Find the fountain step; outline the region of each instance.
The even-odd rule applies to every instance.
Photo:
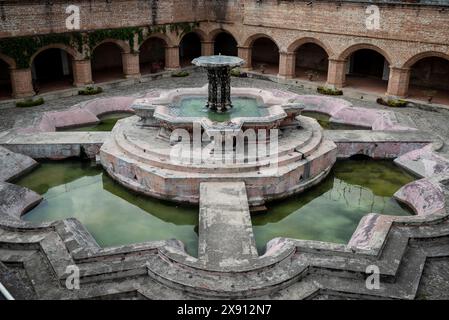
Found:
[[[243,182],[226,183],[212,182],[200,183],[200,204],[199,227],[199,261],[207,267],[220,267],[233,265],[245,266],[249,266],[254,259],[258,256],[253,233],[250,213],[249,209],[245,183]]]
[[[292,263],[292,257],[290,256],[286,259],[272,265],[268,268],[263,268],[250,271],[232,272],[213,272],[202,269],[192,268],[174,261],[166,259],[164,257],[155,255],[149,259],[147,266],[149,276],[160,283],[170,288],[174,289],[181,290],[197,298],[228,298],[235,299],[253,297],[258,297],[274,293],[288,286],[302,278],[306,273],[308,269],[303,263]]]
[[[124,133],[119,126],[113,133],[115,143],[120,150],[128,157],[155,167],[164,168],[182,172],[217,173],[217,168],[216,163],[200,163],[201,159],[184,159],[183,163],[171,161],[170,156],[171,147],[167,142],[157,138],[154,129],[149,130],[145,133],[139,132],[138,136],[131,131]],[[245,162],[235,162],[235,156],[225,158],[230,162],[220,168],[220,172],[225,173],[235,173],[257,171],[273,162],[274,158],[280,167],[300,160],[305,156],[308,156],[314,151],[318,149],[322,139],[322,134],[321,129],[314,119],[305,118],[304,122],[312,122],[303,130],[289,130],[283,133],[279,141],[277,151],[271,156],[257,161],[251,158],[247,158]],[[176,156],[177,161],[181,160]],[[220,162],[222,159],[215,159]],[[199,149],[198,154],[202,154]],[[151,135],[147,133],[151,131]],[[145,134],[144,138],[141,134]]]

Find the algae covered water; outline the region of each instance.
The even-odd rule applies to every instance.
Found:
[[[198,207],[179,205],[136,194],[118,184],[99,168],[91,165],[88,161],[68,160],[60,162],[42,162],[40,167],[15,183],[43,194],[44,201],[24,216],[24,220],[38,222],[57,220],[74,217],[81,221],[101,246],[105,247],[140,242],[175,238],[184,242],[188,253],[195,256],[197,252],[198,240],[197,232],[198,218]],[[259,252],[263,253],[266,243],[274,237],[286,237],[344,243],[348,241],[363,216],[371,212],[393,215],[410,215],[409,211],[398,204],[391,196],[404,184],[412,181],[413,177],[403,172],[391,162],[383,161],[348,160],[337,162],[329,177],[317,186],[301,194],[281,201],[267,204],[268,212],[253,216],[253,227]]]
[[[99,168],[91,166],[90,162],[74,160],[59,162],[43,162],[37,169],[15,183],[29,188],[43,195],[44,199],[37,207],[23,217],[24,220],[37,222],[57,220],[74,217],[81,221],[97,241],[99,245],[104,247],[148,241],[170,239],[175,238],[184,242],[189,253],[195,256],[197,251],[197,235],[194,229],[198,223],[198,211],[197,207],[182,206],[135,194],[118,184]]]
[[[118,120],[123,119],[132,115],[133,114],[127,113],[110,113],[112,114],[105,115],[101,117],[100,116],[100,121],[98,124],[86,126],[76,127],[78,128],[63,130],[66,131],[80,131],[85,132],[106,131],[111,131],[117,122]]]
[[[340,243],[347,243],[351,237],[362,217],[368,213],[402,216],[412,214],[410,210],[402,206],[392,198],[393,194],[404,185],[414,180],[414,178],[389,161],[361,160],[346,160],[337,162],[328,177],[318,185],[305,192],[281,201],[268,204],[268,211],[264,214],[253,216],[253,227],[259,252],[263,252],[266,242],[276,237],[284,237]]]

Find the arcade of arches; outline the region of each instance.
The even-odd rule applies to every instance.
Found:
[[[148,74],[189,66],[192,59],[201,55],[221,54],[226,55],[237,55],[247,61],[246,69],[256,73],[270,74],[282,78],[292,78],[340,88],[345,87],[381,95],[386,93],[393,96],[414,98],[435,103],[449,104],[449,56],[439,53],[428,52],[412,57],[406,63],[390,60],[382,50],[370,45],[355,45],[346,49],[343,53],[335,52],[330,55],[329,50],[317,39],[299,39],[286,50],[279,47],[276,39],[262,34],[255,36],[246,41],[237,40],[229,31],[220,30],[211,34],[193,31],[182,36],[178,44],[172,39],[156,36],[149,37],[137,48],[138,53],[132,53],[128,44],[122,44],[117,41],[105,41],[93,49],[89,59],[81,58],[72,51],[56,47],[41,50],[32,60],[29,69],[18,69],[0,55],[0,99],[17,98],[31,96],[35,93],[41,93],[94,83],[98,83]]]

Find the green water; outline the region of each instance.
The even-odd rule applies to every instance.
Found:
[[[257,117],[265,115],[263,108],[260,108],[256,99],[248,97],[232,97],[232,102],[233,108],[223,113],[219,113],[212,111],[205,107],[207,101],[207,97],[191,97],[182,99],[179,106],[175,107],[177,108],[180,116],[189,117],[203,117],[207,116],[211,121],[222,122],[231,120],[232,118],[243,117]]]
[[[23,220],[37,222],[50,221],[73,217],[81,221],[94,237],[100,246],[104,247],[149,241],[175,238],[184,242],[187,250],[191,255],[196,255],[198,242],[197,235],[195,229],[198,223],[198,208],[174,204],[143,196],[138,195],[129,191],[115,182],[99,168],[91,166],[89,162],[74,160],[59,162],[42,162],[40,167],[15,183],[29,188],[43,195],[44,199],[37,207],[23,216]]]
[[[388,215],[408,216],[412,212],[403,207],[391,197],[402,186],[414,180],[412,176],[406,173],[389,161],[359,160],[338,161],[329,176],[321,183],[305,192],[285,200],[268,204],[268,212],[253,216],[253,225],[256,242],[259,252],[264,252],[264,246],[271,239],[277,237],[284,237],[340,243],[347,243],[351,237],[361,219],[365,214],[373,212]]]
[[[198,208],[175,204],[135,194],[115,182],[99,168],[91,166],[90,162],[74,160],[59,162],[42,162],[40,167],[15,183],[29,188],[43,195],[44,201],[24,216],[24,220],[38,222],[58,220],[73,217],[81,221],[92,234],[99,244],[104,247],[148,241],[176,238],[184,242],[188,253],[196,256],[198,241],[197,233],[198,217]],[[253,216],[254,231],[259,252],[263,253],[266,243],[274,237],[286,237],[344,243],[348,241],[363,216],[371,212],[392,215],[410,215],[409,211],[399,205],[391,196],[401,187],[415,179],[411,176],[405,173],[391,162],[367,160],[348,160],[338,162],[328,177],[319,185],[301,194],[281,201],[268,204],[266,213]]]
[[[66,130],[64,131],[81,131],[85,132],[100,131],[111,131],[117,122],[118,120],[131,116],[131,114],[127,113],[113,113],[111,114],[102,116],[99,123],[94,125],[88,126],[83,126],[72,129]]]
[[[330,130],[354,130],[367,129],[365,128],[353,125],[334,123],[333,124],[330,120],[330,116],[318,112],[308,111],[304,111],[300,114],[303,116],[310,117],[316,119],[317,121],[323,129]]]

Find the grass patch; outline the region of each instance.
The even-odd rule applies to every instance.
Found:
[[[338,89],[336,89],[328,88],[321,86],[317,88],[317,92],[324,95],[339,96],[343,95],[343,91]]]
[[[95,95],[103,92],[103,89],[100,87],[87,87],[83,89],[78,91],[78,94],[81,95]]]
[[[42,97],[35,100],[31,99],[27,99],[23,101],[16,102],[16,107],[21,108],[26,108],[41,105],[45,102],[43,98]]]
[[[179,71],[181,72],[172,73],[171,76],[174,77],[185,77],[189,76],[189,72],[185,71]]]

